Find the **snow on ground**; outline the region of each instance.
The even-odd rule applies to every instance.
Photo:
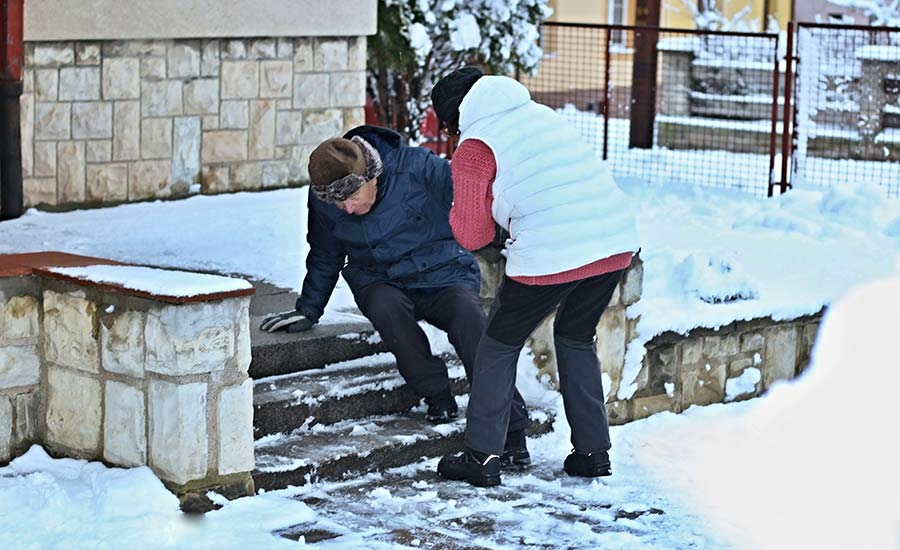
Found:
[[[132,266],[108,265],[93,265],[84,267],[50,268],[51,272],[81,280],[114,285],[151,294],[181,297],[189,297],[208,294],[225,293],[251,289],[253,285],[241,279],[206,274]]]

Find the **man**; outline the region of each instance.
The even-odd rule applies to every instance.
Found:
[[[433,423],[449,422],[459,415],[450,387],[445,363],[431,353],[429,342],[417,321],[423,319],[446,332],[470,377],[476,348],[487,320],[479,300],[480,274],[475,258],[455,241],[448,221],[452,200],[452,182],[448,162],[424,148],[403,146],[399,134],[384,128],[361,125],[340,138],[326,140],[311,153],[309,163],[310,179],[307,272],[295,310],[267,317],[260,328],[264,330],[296,332],[312,329],[322,314],[340,274],[344,276],[362,313],[370,320],[397,361],[398,370],[410,388],[428,403],[426,418]],[[510,425],[512,445],[517,450],[506,458],[521,462],[527,459],[523,433],[528,420],[522,398],[516,391]]]

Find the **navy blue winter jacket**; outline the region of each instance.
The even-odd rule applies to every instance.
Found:
[[[404,289],[434,288],[452,286],[466,286],[478,291],[480,284],[480,273],[475,259],[455,241],[449,223],[449,213],[452,202],[452,181],[448,162],[424,148],[401,145],[401,135],[389,129],[366,125],[351,130],[344,137],[360,136],[377,149],[383,161],[383,172],[378,178],[376,201],[371,210],[362,216],[347,214],[332,204],[321,201],[309,192],[307,239],[310,247],[306,262],[307,272],[296,308],[313,320],[320,318],[341,272],[359,305],[366,288],[375,283],[388,283]]]

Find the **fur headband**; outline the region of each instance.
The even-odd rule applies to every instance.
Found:
[[[351,173],[327,185],[311,185],[312,192],[321,200],[325,202],[336,203],[344,201],[348,199],[359,190],[362,185],[380,175],[383,169],[381,157],[375,148],[359,136],[355,136],[350,139],[359,146],[362,151],[366,164],[366,169],[363,175]]]

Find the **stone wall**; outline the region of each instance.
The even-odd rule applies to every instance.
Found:
[[[0,464],[25,451],[31,443],[40,443],[55,455],[103,461],[116,466],[148,465],[174,492],[184,495],[198,488],[225,487],[233,494],[253,494],[250,473],[254,466],[252,413],[252,382],[247,373],[250,361],[249,296],[178,305],[132,296],[85,284],[81,285],[38,276],[0,277]]]
[[[349,37],[31,42],[25,44],[24,92],[21,101],[22,160],[26,206],[100,204],[186,196],[195,192],[211,193],[280,187],[307,181],[307,157],[316,144],[364,122],[366,47],[365,36]]]

